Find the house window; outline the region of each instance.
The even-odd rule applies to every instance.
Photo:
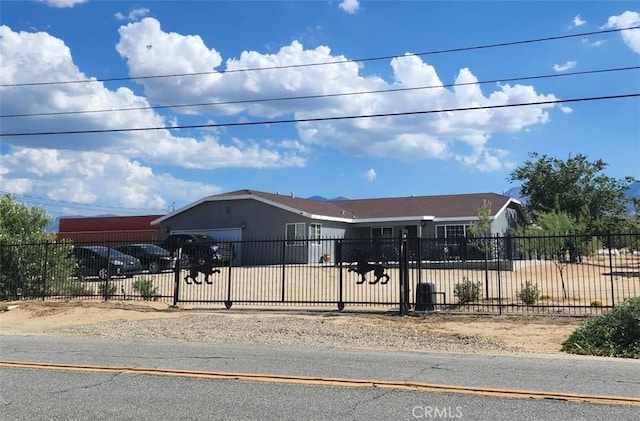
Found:
[[[298,240],[305,239],[305,231],[306,223],[290,223],[286,225],[286,245],[301,245],[304,243]]]
[[[225,208],[225,213],[228,215],[232,214],[231,213],[231,206],[229,205],[228,204]]]
[[[371,237],[374,238],[392,238],[393,236],[393,228],[391,227],[375,227],[371,229]]]
[[[313,223],[311,223],[309,229],[309,238],[311,241],[312,239],[311,244],[315,244],[317,245],[321,244],[320,238],[321,239],[322,232],[321,228],[322,228],[321,224]]]
[[[466,235],[466,231],[469,225],[440,225],[436,227],[436,238],[464,238]]]

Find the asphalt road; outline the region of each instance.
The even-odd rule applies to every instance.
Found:
[[[252,381],[201,376],[142,374],[132,371],[141,368],[197,371],[201,373],[226,373],[301,376],[318,380],[334,378],[379,381],[401,381],[417,384],[469,386],[505,390],[543,391],[574,394],[640,397],[640,361],[589,357],[508,357],[386,352],[277,346],[239,346],[219,344],[147,342],[2,335],[0,339],[1,361],[86,365],[95,368],[72,371],[68,369],[0,367],[0,418],[8,420],[175,420],[198,419],[227,420],[356,420],[453,419],[476,420],[553,420],[640,419],[640,406],[577,403],[564,400],[527,398],[505,398],[486,393],[450,393],[369,386],[359,387],[293,379],[284,381],[279,378]],[[119,368],[101,372],[94,367]]]

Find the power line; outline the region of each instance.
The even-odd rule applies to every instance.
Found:
[[[84,203],[52,199],[35,196],[25,194],[9,193],[11,192],[0,191],[0,194],[9,194],[34,200],[24,200],[25,203],[29,203],[39,205],[50,207],[65,207],[75,209],[85,209],[84,207],[94,208],[113,209],[131,211],[151,211],[167,212],[167,209],[145,208],[139,208],[123,207],[95,204],[84,204]],[[41,203],[41,201],[48,202],[53,202],[53,204],[49,203]]]
[[[639,70],[640,66],[625,67],[550,74],[497,79],[474,82],[453,83],[449,84],[402,88],[340,93],[302,96],[263,98],[202,103],[182,104],[138,107],[92,110],[64,111],[56,112],[16,114],[0,115],[0,118],[70,115],[98,113],[147,110],[152,109],[187,108],[209,106],[228,105],[248,103],[256,103],[329,98],[358,95],[401,92],[441,88],[446,88],[497,83],[513,82],[527,80],[536,80],[563,77],[615,72],[633,70]]]
[[[640,93],[630,93],[626,94],[592,97],[588,97],[568,99],[561,99],[523,103],[493,105],[474,107],[453,108],[445,109],[390,113],[384,113],[364,115],[324,117],[297,119],[269,120],[247,122],[204,124],[183,125],[154,127],[86,130],[46,132],[36,132],[0,133],[0,137],[41,136],[80,134],[88,134],[166,130],[230,127],[253,126],[271,124],[297,123],[326,121],[347,120],[366,118],[391,117],[414,115],[422,115],[446,112],[472,111],[479,110],[508,108],[537,105],[548,105],[564,103],[571,103],[606,100],[629,98],[640,96]]]
[[[105,82],[154,79],[191,76],[200,76],[204,75],[233,73],[282,69],[299,68],[340,64],[355,62],[365,62],[385,60],[396,58],[404,57],[405,53],[395,55],[346,60],[275,66],[217,71],[213,71],[159,75],[154,75],[130,77],[124,77],[97,79],[98,78],[91,79],[64,81],[40,82],[32,82],[12,84],[0,84],[0,87],[14,87],[37,86],[99,82]],[[410,54],[413,56],[422,56],[461,52],[494,48],[536,43],[580,37],[625,31],[628,30],[640,29],[640,25],[631,27],[607,29],[595,31],[539,38],[465,47],[436,50]]]

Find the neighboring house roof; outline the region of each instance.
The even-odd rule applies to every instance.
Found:
[[[329,200],[324,201],[294,197],[293,195],[283,195],[245,189],[206,197],[172,213],[152,221],[152,226],[205,202],[253,199],[254,200],[314,219],[331,220],[352,223],[363,223],[400,221],[407,220],[432,220],[439,221],[469,219],[476,219],[478,210],[486,201],[491,203],[492,218],[504,211],[509,205],[514,204],[519,208],[520,202],[510,197],[493,193],[485,193],[427,196],[415,196],[365,199]]]

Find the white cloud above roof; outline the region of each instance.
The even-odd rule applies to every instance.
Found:
[[[584,45],[588,47],[596,47],[601,46],[605,44],[605,40],[601,40],[591,41],[589,39],[585,38],[581,40],[583,44]]]
[[[340,8],[346,12],[350,14],[354,13],[359,9],[360,5],[358,0],[343,0],[339,5]]]
[[[3,92],[3,114],[82,111],[86,113],[38,117],[3,120],[4,132],[31,132],[35,126],[40,132],[74,130],[108,130],[174,126],[195,117],[210,123],[230,121],[237,122],[270,119],[321,119],[325,117],[407,113],[403,116],[302,122],[295,125],[298,138],[274,139],[266,137],[229,138],[224,129],[180,132],[165,129],[62,136],[32,136],[9,138],[10,152],[2,156],[10,173],[3,176],[18,188],[21,167],[43,172],[40,183],[56,171],[55,164],[82,159],[88,164],[76,169],[73,185],[79,200],[91,200],[92,194],[105,198],[113,187],[101,181],[107,178],[123,185],[139,179],[149,187],[145,201],[155,205],[154,194],[176,188],[169,196],[183,194],[180,181],[151,172],[151,165],[170,165],[187,169],[304,167],[316,147],[332,148],[344,154],[410,161],[454,159],[464,165],[487,171],[510,168],[503,151],[487,145],[494,134],[515,132],[548,122],[551,105],[489,109],[476,111],[421,112],[472,107],[486,107],[554,100],[555,95],[538,93],[531,85],[497,84],[483,91],[471,68],[461,68],[453,82],[464,85],[446,89],[434,66],[412,53],[390,60],[390,80],[374,75],[364,76],[358,64],[322,45],[309,50],[296,40],[272,53],[245,50],[236,58],[224,58],[214,47],[208,46],[200,36],[163,31],[159,21],[149,17],[119,27],[120,39],[116,47],[133,77],[167,74],[195,74],[199,75],[135,80],[143,87],[144,96],[125,86],[113,89],[101,82],[31,86]],[[0,84],[91,79],[74,62],[70,48],[62,40],[43,32],[15,32],[6,26],[0,26],[0,51],[4,61]],[[154,105],[201,104],[214,102],[227,104],[177,108],[161,113],[147,107]],[[241,100],[332,95],[327,98],[237,103]],[[383,94],[364,92],[427,86],[431,88]],[[141,201],[133,192],[131,197],[121,193],[119,203],[137,203]],[[101,177],[81,176],[92,167],[100,168]],[[134,108],[138,109],[91,114],[90,110],[120,110]],[[331,65],[299,67],[318,62],[337,62]],[[104,165],[107,156],[118,166]],[[243,71],[262,67],[275,68],[261,71]],[[191,192],[207,189],[198,185]],[[50,191],[63,188],[51,186]]]
[[[571,26],[574,27],[579,27],[585,25],[587,22],[578,15],[576,15],[572,21]]]
[[[72,173],[64,184],[73,190],[78,202],[96,197],[106,198],[118,190],[117,185],[123,186],[137,182],[141,168],[148,172],[144,184],[147,191],[146,204],[156,207],[155,196],[183,196],[185,191],[211,194],[212,187],[197,183],[195,187],[184,190],[184,186],[191,183],[158,174],[149,173],[151,164],[173,165],[189,168],[207,170],[219,168],[282,168],[290,166],[298,167],[305,164],[304,150],[283,142],[263,144],[248,139],[243,141],[222,139],[216,133],[207,133],[200,136],[178,136],[167,130],[133,132],[59,136],[28,136],[2,140],[11,147],[10,152],[2,155],[3,173],[0,177],[1,183],[7,191],[24,192],[39,186],[52,195],[62,188],[59,181],[46,188],[47,179],[56,173],[55,165],[66,163]],[[14,32],[6,26],[0,26],[0,55],[3,59],[3,70],[0,74],[0,84],[91,79],[74,64],[70,50],[61,40],[43,32]],[[113,90],[98,81],[90,83],[66,84],[23,87],[18,90],[5,88],[2,94],[2,115],[114,109],[142,108],[151,106],[147,98],[135,94],[129,88],[123,87]],[[127,127],[164,127],[173,125],[174,120],[163,116],[150,109],[131,111],[61,115],[53,119],[49,116],[3,119],[3,132],[31,132],[35,126],[40,132],[63,131],[73,126],[74,130],[106,130]],[[140,201],[126,195],[120,194],[113,198],[115,203],[127,204]],[[30,176],[35,176],[40,180],[36,181],[20,175],[25,171]],[[105,165],[102,161],[108,161],[119,165]],[[93,178],[98,168],[101,174]],[[106,183],[105,179],[112,180],[114,184]],[[83,165],[70,164],[81,161]]]
[[[563,64],[554,64],[553,69],[554,71],[559,72],[563,72],[569,70],[573,68],[577,65],[577,61],[568,61]]]
[[[367,171],[366,171],[364,175],[365,179],[370,182],[374,181],[377,177],[376,171],[372,168]]]
[[[163,198],[168,191],[173,199],[181,201],[190,201],[195,196],[204,196],[221,192],[220,187],[177,179],[167,174],[155,174],[151,168],[138,162],[116,154],[87,151],[58,151],[51,149],[18,148],[11,153],[3,156],[3,167],[11,175],[10,179],[0,174],[0,183],[5,190],[20,194],[46,189],[48,199],[84,203],[94,203],[97,199],[101,202],[133,208],[140,207],[166,210],[169,205]],[[55,183],[48,183],[47,179],[56,179]]]
[[[610,16],[605,27],[608,28],[627,28],[640,26],[640,13],[632,11],[626,11],[619,16]],[[633,51],[638,54],[640,54],[640,29],[629,30],[621,31],[621,35],[626,45]]]
[[[117,12],[115,15],[116,19],[121,20],[127,20],[136,21],[146,16],[150,13],[150,10],[146,8],[138,8],[133,10],[126,14],[126,15],[121,12]]]
[[[47,5],[51,7],[60,8],[71,8],[78,4],[86,3],[89,0],[38,0],[38,1]]]

